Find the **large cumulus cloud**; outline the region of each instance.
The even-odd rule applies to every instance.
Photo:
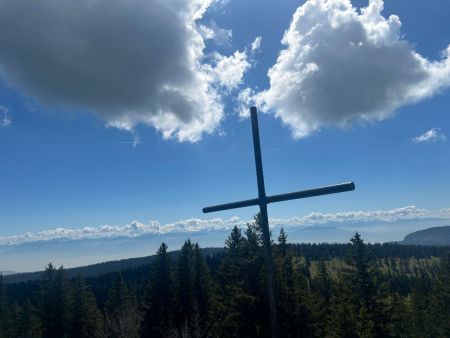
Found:
[[[93,112],[106,121],[108,125],[130,130],[138,123],[150,124],[161,131],[164,137],[193,141],[200,139],[202,134],[213,132],[222,119],[223,109],[219,89],[223,84],[218,77],[214,62],[206,64],[204,52],[204,42],[198,22],[214,0],[38,0],[1,0],[0,5],[0,73],[2,80],[37,99],[41,104],[55,108],[59,111],[71,110]],[[247,65],[242,51],[235,55],[240,58],[229,64],[238,67],[238,71],[227,70],[235,75],[233,85],[240,82]]]
[[[309,0],[296,10],[289,28],[285,33],[282,42],[285,47],[280,53],[276,63],[269,71],[270,88],[251,97],[267,111],[271,111],[292,129],[294,137],[304,137],[324,126],[336,125],[346,127],[357,121],[374,121],[386,119],[399,107],[429,97],[450,84],[450,46],[443,54],[443,59],[438,61],[430,61],[415,52],[412,45],[402,38],[400,31],[401,23],[399,17],[392,15],[387,18],[382,16],[383,0],[370,0],[368,6],[359,10],[353,7],[349,0]],[[248,104],[249,91],[240,94]]]

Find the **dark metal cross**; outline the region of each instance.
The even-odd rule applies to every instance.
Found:
[[[355,186],[353,182],[288,193],[277,195],[267,196],[265,190],[261,152],[257,112],[256,107],[250,107],[255,160],[258,190],[258,198],[224,204],[203,208],[204,213],[219,211],[251,206],[259,205],[260,209],[260,219],[262,232],[263,244],[265,255],[265,261],[267,273],[268,293],[270,309],[272,333],[272,337],[277,337],[277,323],[276,306],[273,283],[274,283],[272,260],[271,244],[268,218],[267,205],[271,203],[304,198],[330,194],[355,190]]]

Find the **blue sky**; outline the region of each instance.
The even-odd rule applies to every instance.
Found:
[[[446,13],[450,13],[450,3],[445,0],[426,1],[388,0],[384,2],[383,18],[396,14],[401,22],[399,41],[409,42],[402,52],[410,58],[414,50],[422,58],[441,63],[441,68],[424,67],[430,80],[413,82],[414,90],[424,87],[428,94],[411,94],[407,80],[415,81],[414,69],[405,67],[405,81],[392,87],[405,94],[392,93],[376,102],[368,113],[356,111],[350,117],[339,115],[341,105],[334,105],[337,115],[326,115],[311,98],[310,104],[298,101],[299,87],[287,92],[286,102],[278,102],[279,92],[271,87],[267,73],[276,63],[282,49],[288,49],[280,43],[284,32],[289,29],[294,13],[304,3],[300,1],[231,1],[202,4],[209,8],[194,21],[197,31],[210,29],[215,38],[203,36],[202,64],[217,68],[220,61],[238,51],[243,55],[235,60],[246,71],[227,69],[238,78],[224,79],[227,73],[210,71],[221,102],[183,117],[184,105],[175,116],[161,103],[163,113],[155,118],[153,102],[162,99],[156,95],[138,107],[131,99],[143,99],[136,93],[122,94],[125,87],[108,91],[108,81],[130,81],[137,90],[141,79],[103,72],[94,75],[97,63],[87,63],[85,53],[80,61],[80,72],[86,71],[81,63],[85,61],[90,81],[81,84],[65,83],[64,91],[51,91],[61,76],[77,78],[61,66],[42,61],[47,50],[55,60],[66,57],[63,49],[75,48],[69,39],[55,37],[50,44],[42,32],[32,44],[19,33],[34,29],[14,19],[7,23],[10,33],[17,28],[18,34],[0,33],[0,157],[0,235],[5,237],[59,228],[75,229],[105,225],[123,225],[135,220],[145,223],[153,219],[163,224],[189,219],[237,216],[244,220],[252,218],[258,209],[250,208],[203,216],[201,210],[203,206],[257,197],[250,121],[239,113],[239,94],[247,88],[252,90],[254,102],[261,103],[260,126],[267,193],[273,194],[354,180],[357,188],[354,192],[271,205],[268,214],[275,218],[303,217],[312,213],[333,214],[340,212],[390,210],[411,206],[434,213],[450,207],[450,150],[449,143],[450,132],[448,59],[442,54],[450,42],[450,27]],[[369,88],[385,74],[370,73],[371,68],[366,66],[391,60],[381,47],[380,53],[361,63],[368,71],[362,83],[352,82],[353,77],[340,73],[348,87],[345,97],[329,92],[335,102],[348,105],[351,100],[360,101],[361,85]],[[151,27],[148,38],[141,41],[150,44],[151,57],[138,59],[144,69],[161,68],[167,58],[158,54],[178,50],[172,46],[166,47],[158,30],[166,27]],[[106,21],[103,33],[124,40],[113,42],[126,52],[133,37],[146,38],[146,34],[132,33],[141,26],[119,32]],[[107,40],[104,52],[100,47],[92,49],[93,59],[102,60],[111,68],[121,63],[121,56],[107,54],[112,42]],[[172,123],[190,135],[184,139],[177,130],[163,136],[166,124],[174,116],[180,119]],[[17,15],[21,12],[9,0],[0,0],[0,11]],[[344,52],[333,55],[327,52],[319,65],[333,64]],[[203,121],[204,116],[216,121],[200,130],[191,121]],[[40,13],[64,17],[65,10],[44,12],[52,6],[43,5]],[[306,127],[285,122],[292,117],[309,120]],[[409,59],[392,58],[398,62],[386,69],[401,69]],[[178,80],[179,73],[170,70],[182,59],[168,65],[170,76]],[[187,78],[198,76],[180,66],[180,73]],[[142,6],[143,0],[129,1],[131,8]],[[367,6],[367,1],[353,1],[355,8]],[[261,37],[261,46],[251,50],[256,37]],[[118,16],[125,28],[131,18]],[[180,88],[192,96],[184,81]],[[193,39],[185,31],[179,39]],[[205,101],[199,100],[193,107],[202,107]],[[132,54],[124,57],[127,62],[134,59]],[[311,87],[321,85],[304,81],[300,86],[310,83]],[[325,1],[308,1],[317,6]],[[188,4],[195,1],[171,1]],[[301,130],[295,138],[292,130]],[[153,59],[160,63],[152,66]]]

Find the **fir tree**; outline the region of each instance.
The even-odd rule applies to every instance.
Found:
[[[98,310],[95,298],[89,287],[81,276],[80,274],[74,282],[74,295],[71,310],[70,337],[84,338],[99,337],[103,336],[103,332],[102,327],[103,319],[99,310]]]
[[[153,265],[149,281],[146,290],[143,308],[143,322],[141,328],[141,337],[162,337],[164,332],[171,326],[171,315],[174,310],[173,297],[173,283],[171,261],[167,251],[167,245],[162,243],[157,252],[156,259]]]
[[[199,247],[198,242],[194,246],[193,258],[194,260],[193,266],[194,272],[194,283],[193,288],[194,298],[197,308],[199,319],[203,321],[208,319],[210,310],[212,293],[212,283],[210,275],[209,269]]]
[[[429,311],[430,307],[431,290],[430,279],[422,273],[417,280],[413,288],[409,298],[409,314],[410,319],[409,324],[411,337],[427,337],[431,333],[432,325],[431,319]]]
[[[8,306],[9,306],[5,288],[2,275],[0,272],[0,338],[7,338],[9,335],[10,327],[11,325],[10,320],[10,316],[8,310]]]
[[[18,338],[38,338],[42,337],[42,332],[41,321],[40,321],[38,309],[33,305],[29,299],[26,299],[25,303],[22,308],[21,314],[18,325]]]
[[[183,244],[179,254],[176,269],[176,294],[177,318],[180,324],[187,323],[188,327],[191,322],[194,311],[194,298],[193,289],[194,285],[193,264],[193,248],[194,246],[189,239]]]
[[[67,333],[68,324],[70,288],[63,267],[56,270],[51,263],[46,267],[41,284],[41,288],[39,294],[39,310],[42,327],[43,336],[47,338],[55,338],[64,337]]]
[[[387,336],[387,322],[385,310],[383,306],[381,292],[382,290],[378,278],[378,272],[374,264],[373,257],[360,235],[357,232],[351,239],[349,249],[346,260],[348,267],[344,272],[343,288],[342,292],[345,296],[348,305],[339,304],[340,300],[336,305],[345,311],[351,309],[344,321],[341,317],[338,321],[348,324],[349,321],[353,321],[358,336],[379,337]]]
[[[294,270],[293,254],[287,251],[287,236],[282,228],[278,240],[278,248],[275,258],[276,284],[277,306],[280,336],[285,337],[307,337],[312,336],[310,302],[310,296],[307,288],[308,283],[303,269],[298,269]]]
[[[241,252],[243,245],[243,239],[241,229],[240,229],[236,226],[234,226],[232,230],[230,235],[225,242],[225,245],[228,251],[228,255],[233,256],[237,256],[241,254]]]
[[[287,252],[287,236],[285,232],[283,227],[281,227],[280,232],[278,239],[278,248],[279,252],[282,257],[285,257]]]
[[[108,298],[105,305],[106,328],[108,337],[121,338],[134,338],[139,337],[139,331],[140,317],[137,308],[135,299],[133,295],[129,290],[121,274],[118,274],[108,293]]]
[[[434,320],[432,321],[434,325],[432,333],[437,337],[450,337],[450,250],[441,258],[437,279],[436,286],[433,292],[432,303],[433,308],[432,311]]]

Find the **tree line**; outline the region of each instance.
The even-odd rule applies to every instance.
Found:
[[[243,230],[234,227],[225,243],[226,250],[205,255],[198,244],[187,240],[176,256],[168,252],[167,244],[162,243],[151,265],[147,266],[85,279],[81,276],[69,279],[64,269],[48,265],[39,281],[6,285],[0,275],[0,337],[128,337],[270,337],[270,322],[261,234],[257,219]],[[450,337],[450,253],[442,248],[437,251],[441,256],[434,266],[418,259],[432,259],[419,247],[411,250],[409,258],[395,250],[395,245],[367,245],[357,232],[344,247],[346,252],[332,253],[337,246],[288,244],[287,235],[282,228],[273,250],[279,333],[281,337]],[[409,259],[417,262],[414,269],[403,267]],[[310,250],[308,257],[303,254],[305,250]]]

